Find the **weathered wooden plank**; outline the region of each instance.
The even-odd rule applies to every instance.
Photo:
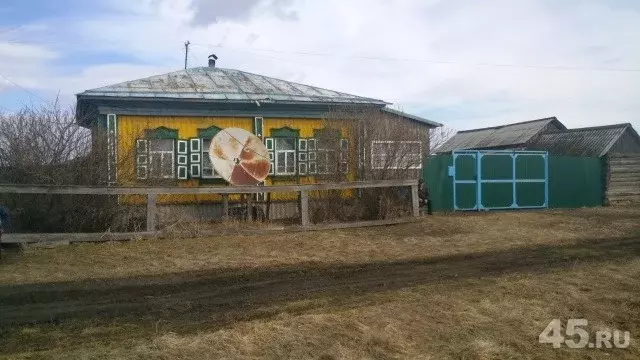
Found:
[[[399,218],[380,220],[363,221],[344,223],[338,223],[316,224],[307,226],[293,227],[288,227],[284,229],[286,230],[293,231],[297,230],[304,231],[312,231],[325,230],[342,229],[362,227],[381,226],[394,225],[399,224],[410,223],[415,222],[420,220],[413,217],[402,217],[404,218]]]
[[[614,196],[629,195],[635,196],[636,195],[640,195],[640,188],[614,188],[616,189],[611,189],[607,190],[607,197],[610,198]]]
[[[418,186],[419,185],[415,184],[411,186],[412,210],[414,218],[415,217],[420,217],[419,201]]]
[[[43,234],[21,233],[11,233],[3,234],[2,239],[2,243],[15,244],[46,243],[53,243],[64,242],[72,243],[79,242],[96,242],[117,241],[130,240],[144,238],[154,238],[159,235],[155,232],[130,232],[128,233],[53,233]]]
[[[628,158],[635,159],[640,159],[640,155],[638,154],[611,154],[610,156],[610,160],[619,159],[630,159]]]
[[[635,187],[640,188],[640,178],[636,179],[632,178],[624,179],[612,178],[609,183],[609,187],[610,189],[617,188],[633,188]]]
[[[225,220],[229,219],[229,194],[224,194],[222,195],[223,201],[223,213],[222,217],[224,221]]]
[[[253,221],[253,197],[251,194],[247,196],[246,204],[247,206],[247,221]]]
[[[640,174],[640,169],[639,167],[621,166],[612,166],[610,167],[610,171],[613,175],[613,173],[623,173],[636,174]]]
[[[304,228],[305,227],[310,225],[309,216],[309,196],[307,191],[301,191],[300,193],[301,209],[300,213],[301,217],[301,224]]]
[[[74,186],[0,184],[0,193],[33,194],[56,194],[79,195],[133,195],[138,194],[142,195],[155,194],[248,194],[266,192],[289,192],[335,190],[410,186],[415,184],[418,180],[379,180],[377,181],[349,182],[341,183],[284,185],[264,186],[231,186],[209,187],[108,187]]]
[[[617,172],[615,173],[611,173],[610,178],[611,181],[615,180],[628,181],[640,181],[640,172],[636,173],[621,173]]]
[[[612,166],[621,166],[636,167],[634,168],[640,167],[640,159],[638,160],[617,160],[609,161],[609,165]]]
[[[613,203],[619,202],[623,202],[640,203],[640,195],[623,195],[619,196],[615,196],[608,199]]]
[[[147,194],[147,231],[152,232],[156,230],[157,207],[157,194]]]
[[[125,241],[137,239],[149,239],[162,238],[164,235],[160,232],[134,232],[130,233],[70,233],[56,234],[52,233],[48,234],[18,234],[12,233],[3,235],[2,240],[3,243],[19,244],[49,244],[53,245],[67,243],[96,242],[119,241]],[[413,217],[404,217],[400,218],[342,223],[311,224],[307,226],[294,226],[254,229],[232,229],[227,232],[225,230],[205,231],[201,232],[200,237],[232,235],[242,234],[249,235],[262,235],[266,233],[282,232],[312,231],[377,226],[383,226],[408,223],[414,222],[419,220]],[[189,233],[184,233],[185,238],[192,235]],[[181,235],[179,234],[172,234],[173,237]]]

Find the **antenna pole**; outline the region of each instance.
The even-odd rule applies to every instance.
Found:
[[[187,41],[184,43],[185,47],[185,55],[184,68],[187,69],[188,63],[188,57],[190,41]]]

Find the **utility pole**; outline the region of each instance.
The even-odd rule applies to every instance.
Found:
[[[184,64],[185,69],[187,69],[188,63],[188,56],[190,41],[187,41],[184,43],[185,47],[185,66]]]

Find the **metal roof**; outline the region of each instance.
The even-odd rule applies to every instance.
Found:
[[[382,111],[395,115],[403,117],[412,120],[426,124],[433,127],[439,127],[443,126],[443,124],[429,120],[428,119],[413,115],[386,107],[381,109],[383,110]]]
[[[558,132],[543,134],[529,144],[528,148],[533,149],[546,150],[551,154],[581,156],[592,156],[599,157],[605,155],[622,135],[629,129],[638,137],[632,127],[629,123],[574,129]]]
[[[146,99],[155,100],[188,100],[222,102],[250,102],[297,103],[348,104],[384,105],[389,104],[384,101],[325,89],[296,83],[232,69],[213,67],[197,67],[89,90],[79,94],[78,97],[89,98]]]
[[[511,147],[524,145],[546,128],[550,123],[554,123],[559,128],[563,130],[567,128],[554,117],[540,119],[517,123],[471,130],[460,131],[435,151],[439,153],[443,153],[456,150],[498,148]]]

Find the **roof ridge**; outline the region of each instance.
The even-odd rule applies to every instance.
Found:
[[[554,116],[550,117],[531,120],[529,120],[520,122],[494,126],[474,129],[464,130],[457,132],[459,133],[463,133],[479,131],[485,130],[498,129],[516,125],[520,125],[530,123],[544,121],[554,121],[552,120],[560,121]]]
[[[547,132],[540,135],[549,135],[563,133],[571,133],[575,132],[595,130],[602,129],[607,129],[618,128],[625,129],[632,125],[629,123],[620,123],[616,124],[611,124],[607,125],[595,126],[576,128],[562,130],[556,131]]]

